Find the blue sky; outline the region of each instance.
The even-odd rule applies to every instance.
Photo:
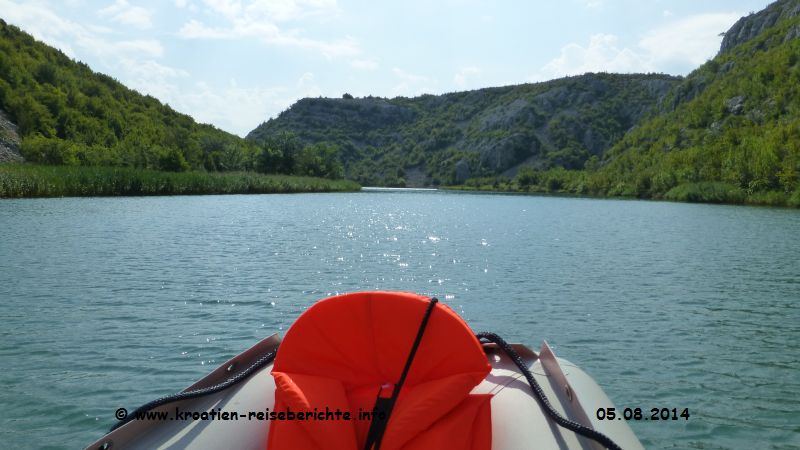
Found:
[[[407,0],[401,1],[309,0],[0,0],[0,17],[71,56],[141,92],[150,94],[201,121],[242,136],[264,121],[306,96],[340,97],[345,91],[357,96],[414,96],[544,80],[591,71],[624,72],[660,72],[683,75],[716,54],[723,33],[741,16],[762,9],[771,2],[763,0],[563,0],[547,2],[531,0]]]

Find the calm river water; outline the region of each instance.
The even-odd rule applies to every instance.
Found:
[[[92,442],[114,423],[114,410],[120,406],[132,407],[180,389],[272,332],[286,330],[300,312],[317,299],[336,293],[369,289],[404,290],[435,295],[461,313],[475,330],[490,330],[537,348],[546,339],[557,353],[591,373],[619,407],[690,408],[690,420],[631,423],[646,448],[800,448],[800,211],[782,209],[419,191],[342,194],[12,200],[0,201],[0,406],[0,447],[77,448]]]

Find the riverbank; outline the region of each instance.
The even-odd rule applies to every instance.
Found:
[[[281,175],[267,175],[250,172],[213,173],[207,172],[167,172],[118,167],[48,166],[25,164],[0,164],[0,198],[67,197],[104,196],[198,195],[219,194],[249,194],[358,191],[360,186],[352,181]]]
[[[508,182],[502,181],[490,184],[473,184],[441,187],[442,189],[458,191],[489,192],[532,194],[595,198],[613,198],[674,201],[678,202],[720,204],[766,206],[800,208],[800,190],[790,193],[775,191],[765,191],[749,193],[733,185],[719,182],[710,182],[688,183],[677,186],[662,195],[640,196],[625,192],[605,193],[590,192],[578,189],[565,189],[561,188],[551,189],[545,186],[535,185],[520,185],[514,181]]]

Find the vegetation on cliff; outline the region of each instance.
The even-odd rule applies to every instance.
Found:
[[[630,131],[606,155],[594,177],[594,185],[589,189],[601,194],[662,197],[678,186],[711,182],[724,183],[734,187],[743,193],[742,198],[754,200],[768,198],[774,203],[780,198],[789,199],[797,196],[800,167],[800,15],[799,1],[776,3],[794,6],[795,15],[788,15],[753,37],[727,49],[692,73],[669,94],[664,103],[670,107]]]
[[[353,98],[347,95],[340,99],[310,98],[301,100],[276,118],[261,125],[248,135],[248,139],[257,142],[279,133],[292,133],[305,143],[319,143],[339,147],[347,176],[364,184],[396,186],[463,183],[467,178],[513,174],[521,165],[529,165],[542,169],[553,167],[580,169],[590,160],[599,158],[665,96],[678,79],[664,75],[587,74],[547,82],[410,98]]]

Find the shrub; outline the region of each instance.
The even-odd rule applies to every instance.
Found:
[[[675,187],[666,193],[663,197],[669,200],[691,202],[722,203],[741,203],[745,197],[745,193],[739,188],[731,184],[719,182],[701,182],[697,183],[685,183]]]

